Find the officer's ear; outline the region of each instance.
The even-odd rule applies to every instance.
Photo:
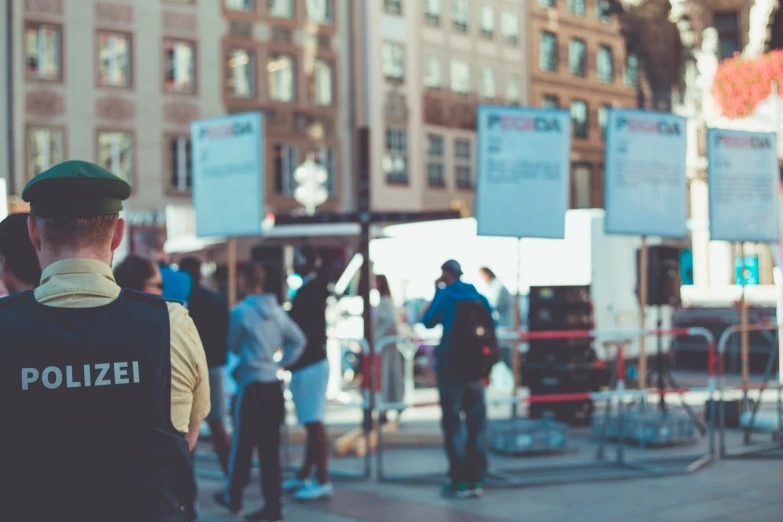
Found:
[[[120,245],[123,239],[126,227],[125,219],[119,218],[117,221],[111,243],[111,251],[114,252]]]
[[[31,241],[36,251],[41,252],[41,240],[40,233],[35,216],[31,215],[27,217],[28,234]]]

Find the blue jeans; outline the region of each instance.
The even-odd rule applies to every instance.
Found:
[[[438,375],[438,387],[442,412],[442,426],[445,447],[450,469],[449,473],[452,483],[483,481],[487,468],[486,430],[487,420],[484,383],[480,381],[464,384],[457,384],[448,376]],[[464,411],[465,417],[464,429],[461,415]]]

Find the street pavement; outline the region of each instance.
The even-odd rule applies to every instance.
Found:
[[[577,522],[776,522],[783,520],[783,466],[780,458],[767,460],[723,460],[694,474],[668,477],[511,489],[488,489],[484,498],[476,500],[454,500],[441,498],[437,487],[380,484],[374,481],[360,482],[337,482],[336,496],[331,500],[308,504],[297,503],[292,499],[287,502],[287,520],[297,522],[488,522],[496,521]],[[211,495],[221,487],[221,481],[204,477],[200,482],[201,522],[212,522],[240,520],[211,503]],[[263,504],[256,481],[246,489],[246,508],[253,511]],[[440,456],[436,448],[426,449],[428,460]]]

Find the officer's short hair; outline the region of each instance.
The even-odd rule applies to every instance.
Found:
[[[111,242],[119,217],[118,213],[87,217],[65,218],[47,218],[35,216],[36,221],[42,240],[56,248],[67,248],[74,249],[103,246]]]
[[[27,224],[29,213],[17,213],[6,217],[0,224],[0,257],[5,258],[6,269],[25,284],[33,286],[40,282],[41,270],[35,249],[29,237]]]

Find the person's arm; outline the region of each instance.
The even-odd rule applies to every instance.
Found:
[[[281,309],[280,314],[282,325],[283,356],[281,360],[278,364],[280,368],[287,368],[296,362],[304,352],[307,341],[305,335],[301,329],[289,316],[286,312]]]
[[[245,326],[242,311],[239,307],[236,307],[230,312],[228,322],[227,345],[228,351],[238,354],[241,350],[242,344],[245,334]]]
[[[185,309],[179,305],[169,303],[171,364],[171,421],[175,428],[185,436],[191,450],[195,447],[201,422],[206,418],[211,409],[208,370],[205,352],[195,325]]]
[[[421,320],[425,327],[432,328],[442,323],[444,314],[443,313],[443,302],[442,291],[438,290],[435,295],[431,304],[424,314]]]

